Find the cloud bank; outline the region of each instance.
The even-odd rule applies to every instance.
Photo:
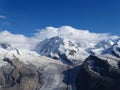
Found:
[[[22,49],[29,49],[33,47],[36,42],[32,37],[27,37],[21,34],[13,34],[7,31],[4,31],[0,32],[0,42],[5,43],[10,43],[8,44],[13,45],[11,46],[17,48]],[[33,45],[33,46],[32,47],[32,45]]]
[[[8,17],[1,15],[0,14],[0,19],[6,19]]]
[[[32,50],[36,45],[38,43],[48,38],[52,38],[53,37],[58,36],[65,39],[72,40],[77,42],[84,41],[84,43],[93,44],[95,44],[101,42],[103,40],[113,39],[112,40],[119,38],[118,36],[114,36],[109,34],[104,33],[102,34],[92,33],[87,30],[83,30],[72,28],[74,27],[67,26],[63,26],[58,28],[52,27],[47,27],[44,29],[40,30],[31,37],[27,37],[21,34],[13,34],[6,30],[1,32],[0,33],[0,42],[6,42],[10,44],[14,47],[18,48],[19,49],[27,49]]]

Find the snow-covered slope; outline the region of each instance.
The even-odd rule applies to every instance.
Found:
[[[22,51],[33,52],[37,52],[38,54],[62,61],[62,62],[71,64],[75,65],[79,63],[82,63],[90,54],[99,55],[107,55],[107,54],[115,56],[120,56],[119,51],[119,49],[120,43],[117,43],[119,39],[119,36],[112,35],[103,33],[104,34],[97,33],[99,34],[90,32],[87,30],[82,30],[78,29],[68,26],[63,26],[58,28],[52,27],[46,27],[46,28],[41,30],[35,34],[31,37],[27,37],[21,34],[11,34],[10,32],[6,31],[0,32],[0,41],[0,48],[2,52],[0,52],[1,54],[4,53],[13,52],[13,51],[18,53],[19,54],[21,53],[20,50]],[[5,37],[3,38],[1,37]]]
[[[112,47],[115,47],[114,43],[115,44],[119,38],[118,36],[114,36],[109,34],[100,34],[92,33],[86,30],[80,30],[73,28],[69,26],[62,26],[64,27],[56,28],[52,27],[48,27],[36,34],[37,39],[40,39],[40,41],[36,46],[34,50],[40,54],[41,55],[50,57],[56,59],[62,60],[64,62],[70,61],[70,62],[74,64],[79,63],[82,61],[91,54],[95,54],[99,55],[106,54],[112,54],[112,50],[114,51],[116,50]],[[66,58],[66,61],[65,60]]]
[[[49,27],[48,27],[42,30],[41,30],[33,36],[31,37],[27,37],[23,35],[19,34],[12,34],[8,31],[0,32],[0,90],[6,89],[7,90],[80,90],[79,88],[80,86],[78,82],[78,88],[76,88],[77,84],[75,83],[75,79],[79,71],[83,74],[84,79],[85,78],[84,82],[87,83],[86,78],[89,82],[89,78],[85,76],[87,75],[86,72],[80,71],[81,69],[81,63],[86,69],[86,63],[89,70],[88,70],[92,76],[96,72],[99,78],[100,73],[105,69],[106,65],[110,66],[109,72],[114,78],[114,72],[111,73],[111,67],[114,71],[115,70],[115,74],[119,76],[120,62],[120,45],[119,36],[112,35],[108,34],[100,34],[92,33],[87,30],[81,30],[73,28],[69,26],[63,26],[59,28]],[[94,58],[90,58],[87,63],[85,59],[89,56],[90,54],[90,57],[96,57]],[[93,70],[97,67],[97,71]],[[78,76],[79,80],[81,81],[80,77]],[[100,65],[102,65],[103,62],[104,67]],[[111,76],[110,77],[108,76],[111,80]],[[95,84],[97,83],[92,82]],[[116,74],[117,71],[118,74]],[[101,79],[100,82],[101,84]]]

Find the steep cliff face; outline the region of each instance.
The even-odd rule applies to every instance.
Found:
[[[118,68],[116,68],[110,65],[107,60],[104,60],[96,56],[89,56],[83,63],[80,70],[79,71],[78,75],[77,73],[76,82],[75,81],[77,90],[120,90],[120,84],[119,86],[120,80],[120,69]]]
[[[0,67],[0,86],[1,86],[0,90],[37,90],[42,82],[39,82],[39,79],[41,75],[40,74],[37,70],[37,69],[34,65],[30,64],[27,65],[22,62],[20,62],[17,58],[12,60],[11,60],[8,58],[4,58],[4,61],[8,62],[7,63],[7,65]]]

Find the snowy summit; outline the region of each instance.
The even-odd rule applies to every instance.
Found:
[[[4,31],[0,32],[0,69],[1,67],[0,72],[3,77],[0,76],[0,78],[7,80],[8,80],[9,84],[5,81],[0,83],[2,89],[3,88],[7,88],[9,87],[13,89],[11,90],[22,90],[24,89],[17,89],[23,87],[25,89],[24,90],[64,90],[67,88],[72,88],[69,90],[87,90],[85,89],[81,89],[83,88],[78,85],[80,83],[82,79],[81,80],[79,76],[77,76],[78,74],[82,75],[83,74],[83,78],[86,78],[81,70],[80,72],[80,67],[82,67],[83,71],[87,72],[94,75],[93,77],[89,76],[90,78],[94,78],[94,76],[98,77],[100,76],[104,78],[104,74],[106,77],[112,78],[113,82],[114,82],[114,80],[113,76],[109,76],[110,73],[110,75],[115,72],[117,73],[114,75],[119,75],[119,70],[114,72],[110,71],[114,68],[115,68],[115,70],[120,68],[120,43],[119,36],[103,33],[104,34],[90,32],[87,30],[82,30],[74,28],[70,26],[63,26],[58,28],[52,27],[47,27],[44,29],[40,30],[31,37],[27,37],[21,34],[13,34],[7,31]],[[28,87],[31,83],[35,83],[32,86],[27,89],[25,88],[27,87],[22,86],[22,83],[28,83]],[[9,73],[6,68],[10,68],[9,71],[11,72],[9,77],[10,79],[6,78],[6,77]],[[4,76],[2,70],[6,70],[5,71],[6,76]],[[34,78],[29,77],[32,73],[34,77]],[[27,79],[28,78],[30,79],[25,82],[24,79]],[[75,81],[78,77],[80,81]],[[13,74],[17,72],[17,76]],[[17,84],[21,85],[18,88]],[[37,81],[40,79],[42,81]],[[34,81],[33,82],[29,81],[30,80]],[[88,83],[89,85],[89,79],[88,81],[87,85]],[[78,82],[78,84],[74,83]],[[19,78],[22,77],[23,75],[23,78]],[[87,75],[86,72],[85,75]],[[14,87],[11,86],[13,85]],[[119,88],[118,86],[117,89]]]

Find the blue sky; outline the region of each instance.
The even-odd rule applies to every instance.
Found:
[[[86,29],[92,31],[90,32],[104,33],[108,33],[120,35],[119,33],[120,29],[120,0],[0,0],[0,26],[0,30],[6,29],[13,33],[20,33],[29,36],[37,30],[35,29],[40,29],[44,28],[48,26],[59,27],[65,25],[71,26],[75,28],[82,29]],[[2,17],[1,16],[4,16],[4,18]]]

